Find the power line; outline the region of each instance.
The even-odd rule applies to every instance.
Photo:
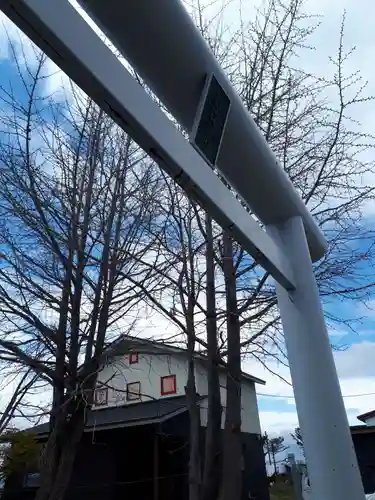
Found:
[[[288,399],[296,399],[294,398],[296,397],[292,396],[273,394],[269,394],[256,392],[258,396],[275,398]],[[375,392],[371,392],[369,393],[354,394],[348,395],[343,395],[343,398],[353,398],[367,396],[375,395]]]

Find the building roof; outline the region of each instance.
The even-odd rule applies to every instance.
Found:
[[[350,429],[352,434],[364,434],[375,433],[375,425],[353,425],[355,426],[351,426]]]
[[[167,420],[175,416],[188,411],[186,395],[174,397],[122,406],[118,406],[101,409],[89,410],[86,417],[86,424],[85,431],[88,432],[94,428],[97,430],[105,430],[110,429],[144,425],[154,423],[159,423]],[[50,426],[48,422],[36,426],[27,430],[40,436],[48,434]]]
[[[132,349],[142,353],[157,354],[165,353],[166,354],[186,354],[187,350],[181,347],[159,342],[152,340],[124,335],[109,345],[105,352],[105,356],[107,360],[111,359],[113,357],[130,352]],[[242,372],[243,379],[254,383],[265,385],[265,381],[245,372]],[[207,357],[204,353],[196,352],[195,357],[203,362],[207,362]],[[219,368],[225,371],[225,365],[223,364]]]
[[[375,417],[375,410],[373,410],[362,414],[358,416],[357,415],[357,419],[363,422],[365,422],[369,419],[373,417]]]

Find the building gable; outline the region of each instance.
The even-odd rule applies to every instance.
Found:
[[[143,403],[174,397],[185,397],[185,390],[188,374],[188,363],[185,350],[178,350],[174,352],[161,349],[141,349],[136,352],[135,347],[130,351],[110,358],[107,363],[98,374],[97,385],[94,398],[94,409],[98,409]],[[241,387],[242,397],[242,432],[260,434],[260,426],[255,387],[254,381],[250,378],[243,378]],[[208,409],[206,397],[208,393],[207,371],[204,360],[197,358],[195,364],[195,373],[197,393],[202,397],[200,402],[201,412],[201,424],[206,427]],[[224,370],[220,373],[221,401],[223,409],[222,420],[222,426],[224,426],[226,401],[226,375]]]

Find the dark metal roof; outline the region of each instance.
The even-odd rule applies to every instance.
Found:
[[[357,419],[363,422],[365,422],[370,418],[375,417],[375,410],[374,410],[367,412],[358,416],[357,415]]]
[[[152,423],[158,423],[166,420],[186,411],[187,411],[187,405],[186,396],[177,396],[148,402],[144,402],[122,406],[91,410],[87,413],[86,432],[95,427],[96,430],[100,430],[139,425],[144,425]],[[48,434],[49,430],[49,423],[44,423],[29,429],[28,430],[39,435]]]

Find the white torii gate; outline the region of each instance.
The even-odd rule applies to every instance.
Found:
[[[81,4],[113,43],[140,74],[177,120],[190,134],[190,144],[181,134],[67,0],[0,0],[0,8],[62,69],[125,130],[181,185],[188,195],[200,202],[224,228],[228,229],[244,247],[276,280],[278,302],[284,331],[299,421],[303,435],[310,479],[315,500],[364,500],[364,493],[313,270],[312,263],[324,255],[326,244],[324,237],[227,79],[179,0],[80,0]],[[267,228],[265,232],[211,170],[213,165],[218,169]]]

